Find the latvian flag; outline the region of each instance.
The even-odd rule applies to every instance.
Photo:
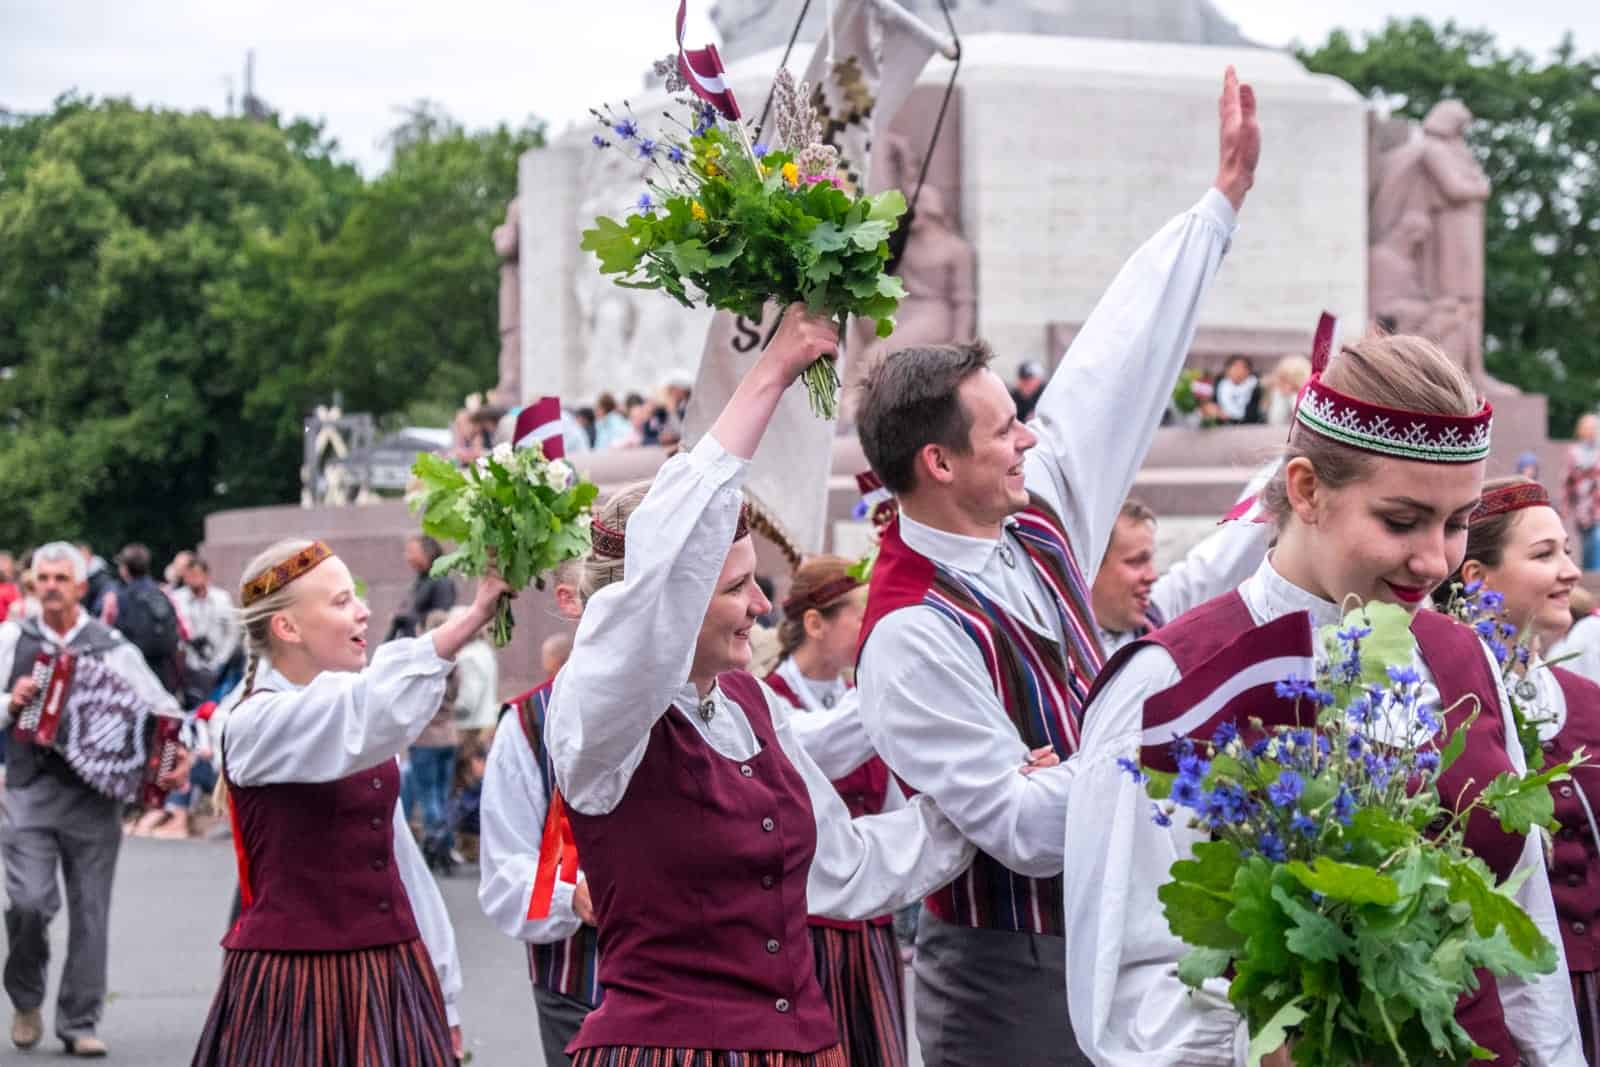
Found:
[[[894,497],[885,487],[876,474],[869,469],[857,474],[856,479],[861,494],[864,514],[868,516],[875,527],[881,528],[893,520],[897,513],[897,503]]]
[[[554,396],[544,396],[523,408],[518,414],[513,435],[514,447],[520,449],[540,445],[546,460],[552,460],[564,457],[564,447],[562,415],[559,399]]]
[[[742,117],[732,90],[725,84],[724,68],[715,45],[708,45],[702,49],[684,49],[684,41],[687,0],[681,0],[676,19],[676,37],[679,49],[678,64],[680,73],[695,94],[715,107],[724,118],[735,123]]]
[[[1306,701],[1297,702],[1277,696],[1275,684],[1290,677],[1308,680],[1313,677],[1313,629],[1309,613],[1299,611],[1245,632],[1174,685],[1147,698],[1144,708],[1140,762],[1145,767],[1167,772],[1177,771],[1170,747],[1177,736],[1208,741],[1223,723],[1232,722],[1247,741],[1256,733],[1248,720],[1260,719],[1268,733],[1276,726],[1314,725],[1318,709]]]

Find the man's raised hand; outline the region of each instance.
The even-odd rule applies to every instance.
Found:
[[[1230,65],[1225,72],[1222,92],[1219,102],[1220,153],[1216,188],[1226,196],[1236,211],[1240,209],[1247,193],[1253,185],[1261,150],[1261,131],[1257,118],[1256,101],[1253,89],[1248,83],[1241,86],[1234,68]]]

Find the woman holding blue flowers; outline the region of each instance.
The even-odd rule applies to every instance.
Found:
[[[1188,946],[1171,930],[1158,893],[1178,861],[1212,836],[1189,818],[1180,791],[1199,790],[1206,771],[1192,742],[1251,728],[1246,718],[1217,726],[1216,711],[1246,692],[1327,704],[1333,697],[1306,682],[1283,681],[1290,653],[1274,659],[1275,642],[1325,661],[1331,649],[1311,645],[1305,634],[1344,619],[1347,601],[1398,606],[1412,615],[1413,663],[1390,668],[1389,679],[1402,700],[1350,706],[1364,721],[1346,740],[1369,780],[1397,772],[1394,763],[1369,745],[1398,707],[1412,728],[1435,716],[1447,732],[1465,726],[1465,750],[1437,780],[1442,803],[1465,805],[1496,775],[1525,768],[1498,667],[1473,630],[1440,613],[1420,610],[1431,592],[1455,571],[1466,555],[1469,519],[1479,502],[1493,413],[1462,372],[1431,342],[1411,336],[1371,337],[1343,347],[1330,362],[1331,334],[1320,331],[1313,376],[1299,397],[1282,468],[1262,493],[1261,505],[1279,532],[1274,552],[1237,591],[1208,602],[1120,652],[1106,667],[1085,712],[1064,840],[1066,939],[1070,1015],[1080,1044],[1098,1067],[1244,1064],[1250,1038],[1221,978],[1192,989],[1177,976]],[[1522,980],[1479,972],[1479,989],[1457,1002],[1455,1020],[1497,1065],[1581,1067],[1583,1061],[1569,989],[1558,973]],[[1465,843],[1502,880],[1521,877],[1515,900],[1552,942],[1559,942],[1555,909],[1537,836],[1504,832],[1489,813],[1477,810],[1466,822]],[[1171,803],[1154,810],[1133,762],[1173,740]],[[1209,697],[1219,706],[1170,707],[1171,695],[1216,669],[1225,652],[1248,662],[1238,675],[1225,672]],[[1251,799],[1220,788],[1200,798],[1214,826],[1246,818]],[[1290,770],[1275,779],[1268,803],[1293,806],[1306,782]],[[1293,825],[1255,841],[1255,851],[1269,859],[1289,851],[1288,838],[1309,828]],[[1284,747],[1328,746],[1328,737],[1308,730],[1275,741]],[[1352,803],[1341,791],[1321,817],[1345,819]],[[1257,736],[1226,736],[1221,747],[1261,745]],[[1333,644],[1347,646],[1361,635],[1343,632]],[[1268,1061],[1288,1062],[1283,1050]]]
[[[1527,478],[1515,477],[1486,482],[1481,504],[1472,515],[1465,560],[1454,579],[1435,593],[1436,599],[1468,617],[1507,675],[1524,734],[1537,746],[1538,758],[1550,763],[1567,761],[1577,749],[1600,754],[1600,686],[1561,667],[1540,663],[1538,651],[1551,648],[1570,626],[1570,596],[1582,574],[1569,549],[1567,530],[1544,488]],[[1548,856],[1550,877],[1585,1057],[1591,1067],[1600,1063],[1600,826],[1596,825],[1594,805],[1600,802],[1600,767],[1588,763],[1573,770],[1571,780],[1557,784],[1553,791],[1557,829]]]

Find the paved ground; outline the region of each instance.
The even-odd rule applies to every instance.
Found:
[[[228,841],[127,839],[121,856],[112,910],[110,994],[100,1033],[112,1048],[112,1063],[135,1067],[180,1067],[188,1063],[208,1008],[221,958],[218,942],[224,930],[234,885],[233,852]],[[440,883],[455,925],[464,971],[463,1021],[474,1067],[543,1067],[523,949],[490,926],[476,905],[476,868],[468,867]],[[0,1029],[0,1067],[67,1062],[51,1032],[53,1001],[46,1000],[46,1033],[53,1036],[29,1054],[14,1051]],[[49,987],[53,998],[67,932],[64,913],[52,925],[52,970]],[[0,1025],[9,1026],[9,1014],[0,1013]]]

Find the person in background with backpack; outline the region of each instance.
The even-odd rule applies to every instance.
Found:
[[[116,629],[140,651],[149,667],[169,693],[181,692],[182,678],[181,642],[187,638],[180,614],[167,593],[150,575],[151,553],[144,544],[130,543],[115,558],[122,580],[120,588],[106,593],[102,607],[102,621]]]

